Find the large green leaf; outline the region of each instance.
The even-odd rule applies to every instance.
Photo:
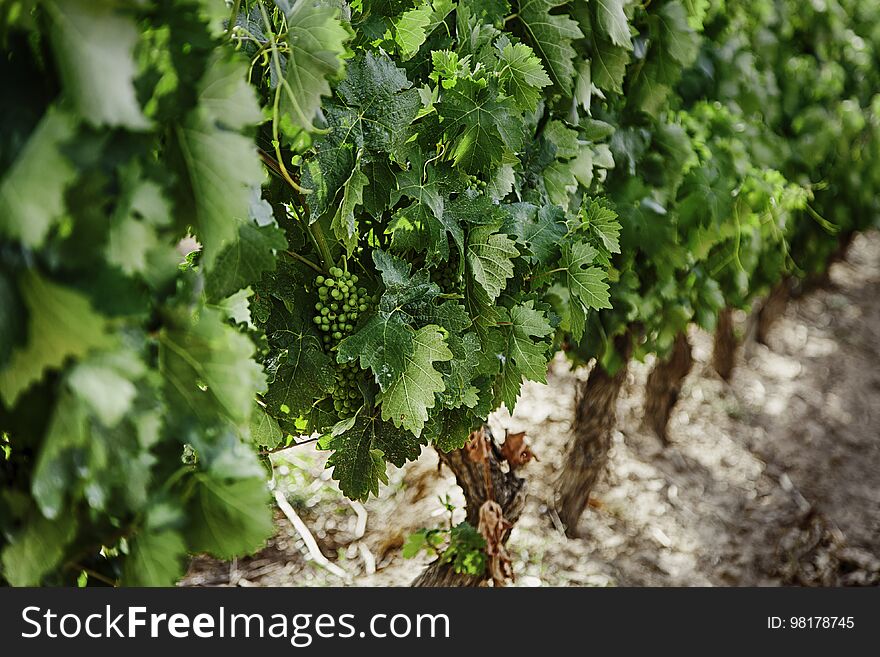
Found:
[[[350,34],[338,17],[339,12],[336,7],[318,4],[310,0],[302,0],[295,3],[291,11],[286,15],[288,54],[284,79],[283,109],[289,112],[294,124],[300,128],[310,131],[314,130],[313,121],[320,106],[322,96],[330,96],[330,80],[339,76],[343,68],[343,59]]]
[[[577,23],[565,14],[551,14],[551,10],[567,3],[563,0],[520,0],[518,16],[534,49],[543,59],[547,70],[556,85],[566,92],[571,90],[575,72],[573,60],[577,56],[571,42],[584,37]]]
[[[194,317],[180,317],[176,323],[163,329],[159,337],[159,361],[169,399],[179,412],[193,415],[213,425],[220,415],[242,425],[248,422],[252,407],[253,394],[265,390],[265,376],[260,366],[251,359],[254,352],[254,344],[248,337],[226,323],[220,311],[204,308]]]
[[[6,366],[0,372],[0,395],[6,404],[12,405],[29,386],[42,378],[47,369],[59,368],[69,359],[81,358],[93,350],[110,347],[114,341],[107,318],[95,312],[89,300],[80,293],[49,281],[34,271],[30,271],[21,278],[20,292],[28,312],[28,336],[26,345],[14,349]]]
[[[435,404],[435,394],[443,392],[445,386],[441,374],[434,369],[434,362],[452,360],[452,354],[446,344],[437,326],[429,325],[418,330],[413,337],[413,351],[406,359],[405,367],[400,377],[391,383],[381,396],[382,416],[383,421],[392,421],[394,425],[412,431],[418,438],[428,418],[428,409],[433,408]]]
[[[66,189],[75,179],[76,171],[61,149],[74,135],[76,122],[71,115],[51,105],[45,114],[15,162],[0,183],[0,234],[19,240],[25,245],[35,248],[41,246],[49,231],[65,215],[64,194]]]
[[[198,473],[193,480],[193,490],[187,514],[188,521],[186,534],[189,550],[195,552],[206,552],[214,556],[227,559],[256,551],[273,533],[274,527],[268,503],[269,497],[266,485],[260,477],[227,480],[205,473]]]
[[[53,28],[51,33],[56,59],[64,84],[65,92],[69,94],[80,115],[94,126],[120,126],[135,130],[143,130],[150,126],[139,105],[134,84],[138,69],[134,56],[134,51],[139,39],[137,24],[133,18],[124,14],[115,3],[107,0],[52,0],[44,4],[52,20]]]
[[[263,119],[252,90],[244,81],[245,72],[239,63],[216,58],[210,65],[199,89],[200,104],[176,130],[177,142],[182,161],[183,179],[179,188],[183,207],[195,225],[198,238],[204,247],[203,260],[206,269],[211,269],[222,250],[236,239],[240,222],[248,218],[252,191],[261,185],[264,175],[253,141],[236,132]]]
[[[419,456],[421,443],[410,431],[396,427],[388,422],[383,422],[377,415],[363,414],[358,416],[350,428],[332,438],[329,445],[333,452],[326,464],[328,468],[333,468],[333,479],[338,481],[341,491],[347,496],[353,499],[366,500],[370,494],[379,495],[379,483],[387,483],[386,467],[385,463],[386,459],[399,466],[408,460],[413,460]]]

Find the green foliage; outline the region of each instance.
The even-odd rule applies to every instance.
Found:
[[[125,584],[171,584],[195,550],[228,557],[256,549],[271,531],[263,469],[252,447],[285,445],[292,434],[314,434],[343,493],[357,500],[378,492],[388,467],[418,458],[424,444],[452,450],[501,403],[513,410],[524,380],[545,381],[548,362],[561,347],[575,365],[594,359],[610,370],[622,363],[613,338],[632,335],[636,357],[664,352],[691,322],[710,329],[723,305],[745,308],[783,276],[820,273],[843,238],[876,222],[879,195],[880,121],[877,3],[836,0],[808,6],[788,0],[710,2],[706,0],[454,2],[450,0],[241,2],[228,27],[228,9],[199,1],[101,2],[39,0],[2,11],[3,71],[18,87],[0,105],[0,432],[4,436],[0,522],[0,578],[12,584],[71,584],[85,570]],[[405,552],[437,550],[461,572],[483,573],[485,558],[476,529],[462,525],[411,537]],[[185,258],[174,246],[199,242]]]
[[[15,585],[74,584],[87,569],[90,583],[102,580],[138,585],[171,585],[182,575],[188,553],[205,551],[225,558],[257,549],[272,531],[264,474],[248,445],[255,393],[266,389],[263,368],[254,358],[256,345],[227,319],[248,323],[247,285],[275,266],[275,254],[288,244],[270,216],[259,227],[249,218],[264,177],[250,133],[263,117],[245,80],[246,66],[215,38],[220,32],[201,18],[201,3],[46,2],[35,2],[10,25],[4,8],[4,70],[27,63],[31,73],[20,83],[15,100],[21,120],[3,127],[4,156],[0,169],[0,293],[3,297],[3,348],[0,352],[0,420],[4,441],[0,513],[0,580]],[[205,248],[183,268],[175,244],[191,230]]]

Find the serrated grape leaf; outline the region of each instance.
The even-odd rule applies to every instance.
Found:
[[[486,225],[472,228],[468,238],[467,253],[467,259],[473,278],[482,288],[488,296],[490,301],[497,298],[506,285],[506,281],[513,275],[512,259],[520,255],[514,243],[506,234],[495,232],[499,225]]]
[[[464,243],[464,235],[460,224],[444,211],[445,205],[434,167],[430,166],[424,167],[425,175],[422,175],[423,167],[413,163],[410,169],[397,175],[397,189],[391,194],[391,202],[396,204],[402,197],[412,199],[412,203],[397,212],[387,231],[392,234],[394,249],[398,251],[407,249],[426,253],[426,264],[430,265],[449,260],[450,255],[449,235],[451,236],[459,254],[463,255]]]
[[[331,95],[329,80],[336,77],[342,72],[344,65],[343,58],[350,33],[339,19],[339,10],[334,6],[326,6],[305,0],[295,3],[291,11],[286,14],[288,54],[285,71],[282,110],[291,114],[294,125],[309,131],[314,131],[313,119],[321,105],[321,97]]]
[[[584,37],[576,21],[564,14],[551,14],[551,10],[566,3],[565,0],[520,0],[518,16],[534,49],[544,61],[548,73],[558,87],[567,93],[571,89],[575,71],[573,63],[576,54],[571,42]]]
[[[598,25],[613,44],[628,50],[633,49],[629,25],[624,10],[625,0],[594,0]]]
[[[139,171],[131,170],[126,172],[123,183],[124,193],[111,219],[105,250],[107,260],[128,275],[147,273],[152,263],[152,254],[160,249],[174,258],[173,247],[163,242],[158,231],[172,222],[170,203],[162,188],[153,181],[142,179]]]
[[[270,344],[275,352],[280,353],[264,401],[273,416],[289,415],[294,418],[308,411],[316,399],[320,399],[329,391],[335,380],[332,358],[323,352],[322,343],[311,322],[307,307],[301,298],[297,300],[292,312],[287,312],[283,305],[276,301],[269,321],[265,329]]]
[[[64,192],[76,177],[76,171],[60,149],[74,134],[76,122],[70,115],[54,106],[50,106],[17,158],[0,183],[0,234],[19,240],[25,245],[34,248],[41,246],[50,229],[62,218],[65,212]]]
[[[435,369],[433,364],[438,361],[447,361],[452,359],[452,355],[436,325],[430,325],[417,330],[413,336],[413,351],[406,358],[405,367],[399,378],[393,381],[381,395],[382,420],[393,422],[395,426],[412,431],[414,435],[419,436],[428,418],[428,409],[433,408],[435,404],[435,393],[442,393],[445,388],[442,375]]]
[[[332,478],[339,482],[340,490],[351,499],[366,501],[370,494],[379,495],[379,483],[387,483],[386,460],[400,467],[408,460],[418,459],[421,443],[411,432],[380,420],[378,415],[360,414],[350,428],[332,438],[328,446],[333,451],[325,466],[333,469]]]
[[[586,226],[589,233],[593,238],[598,240],[604,248],[610,254],[620,253],[619,239],[621,227],[615,212],[604,203],[596,199],[586,200],[581,211],[581,219]]]
[[[623,82],[626,72],[626,67],[630,59],[630,53],[627,49],[616,46],[610,42],[597,37],[594,41],[594,56],[592,60],[591,73],[592,82],[600,89],[620,94],[623,90]]]
[[[508,311],[502,310],[502,321],[506,324],[496,335],[497,356],[500,362],[500,375],[496,384],[496,397],[498,402],[503,402],[512,413],[524,379],[541,382],[546,382],[549,343],[535,338],[544,338],[552,333],[553,329],[543,311],[534,308],[534,301],[529,301],[517,305]]]
[[[587,309],[611,308],[609,291],[609,287],[606,282],[607,274],[601,267],[591,266],[596,260],[599,252],[586,242],[576,242],[564,245],[561,266],[565,268],[564,278],[571,295],[571,332],[576,342],[583,337]]]
[[[363,192],[370,182],[366,175],[356,167],[343,188],[343,198],[331,222],[331,229],[344,247],[349,256],[353,255],[358,243],[358,225],[355,210],[363,201]]]
[[[276,419],[268,414],[261,405],[255,403],[255,407],[251,413],[250,424],[250,435],[252,443],[256,445],[264,445],[271,449],[277,446],[285,436]]]
[[[120,126],[135,130],[147,129],[150,125],[138,102],[133,82],[138,72],[134,53],[139,37],[139,29],[133,18],[122,13],[113,3],[90,0],[56,0],[44,3],[53,24],[51,35],[58,65],[64,84],[65,92],[69,94],[80,115],[94,126]]]
[[[518,203],[509,205],[509,217],[505,220],[504,229],[508,234],[515,235],[517,243],[527,248],[530,254],[527,258],[534,264],[547,263],[554,259],[559,252],[561,240],[566,233],[565,214],[561,208],[553,205],[544,205],[539,208],[529,203]]]
[[[44,576],[57,567],[64,557],[67,545],[74,539],[76,532],[76,517],[71,514],[51,520],[42,516],[37,512],[33,512],[24,527],[14,534],[4,548],[0,557],[3,577],[13,586],[35,586],[40,584]]]
[[[219,309],[224,315],[228,319],[237,324],[241,324],[245,326],[249,329],[256,329],[251,314],[251,302],[250,300],[254,293],[251,287],[246,287],[212,305]]]
[[[258,226],[250,221],[239,222],[237,239],[220,253],[212,270],[208,272],[205,278],[205,291],[209,301],[217,302],[229,296],[253,282],[258,281],[264,272],[274,270],[277,262],[277,252],[286,249],[288,244],[283,230],[276,225]]]
[[[388,313],[380,312],[369,320],[365,326],[339,343],[337,351],[339,362],[349,362],[358,359],[362,369],[371,369],[381,389],[385,389],[405,370],[406,360],[413,351],[413,332],[406,324],[402,315],[397,312]]]
[[[216,557],[228,559],[256,551],[272,535],[274,528],[268,502],[268,493],[265,482],[259,477],[228,480],[219,478],[203,472],[194,475],[192,496],[188,506],[186,533],[189,552],[206,552]]]
[[[209,64],[208,71],[199,86],[199,105],[176,130],[177,144],[182,161],[182,180],[179,186],[180,200],[185,216],[190,216],[197,229],[197,236],[203,247],[202,262],[206,270],[212,269],[222,249],[236,238],[240,221],[248,218],[253,188],[261,185],[264,175],[253,140],[235,132],[248,125],[258,123],[262,118],[253,90],[244,83],[245,73],[238,63],[217,58]]]
[[[172,587],[184,573],[184,564],[187,554],[187,546],[180,534],[172,529],[162,531],[143,531],[130,539],[130,551],[126,562],[121,584],[125,586],[156,587]]]
[[[307,197],[313,220],[337,206],[334,201],[340,189],[350,177],[362,150],[378,151],[401,157],[401,149],[411,135],[410,125],[418,113],[421,106],[418,90],[412,88],[404,70],[397,67],[386,53],[369,52],[350,61],[346,69],[346,79],[339,84],[332,101],[325,102],[323,111],[329,125],[329,134],[315,143],[315,154],[307,159],[304,166],[303,184],[314,192]]]
[[[42,377],[47,369],[60,367],[68,358],[81,358],[93,350],[110,347],[116,342],[110,331],[107,318],[95,312],[89,300],[80,293],[55,284],[30,269],[21,279],[20,292],[28,313],[27,343],[14,349],[6,366],[0,372],[0,395],[8,406],[12,406],[20,394]]]
[[[508,43],[500,50],[497,68],[500,79],[508,94],[512,96],[518,108],[527,111],[534,111],[541,96],[541,89],[551,85],[552,81],[543,68],[541,61],[530,47],[524,44],[512,44]]]
[[[468,172],[487,172],[502,163],[506,150],[517,151],[522,147],[522,129],[517,110],[511,98],[499,96],[493,85],[482,86],[470,80],[459,79],[454,87],[444,90],[438,108],[446,138],[450,140],[452,145],[451,155],[455,165],[463,167]]]
[[[159,336],[159,366],[165,381],[166,395],[170,403],[181,413],[197,417],[211,424],[216,423],[218,414],[226,417],[238,424],[247,424],[252,407],[253,393],[265,390],[266,379],[261,367],[251,359],[255,349],[254,344],[248,337],[226,323],[220,311],[204,307],[195,317],[178,317],[176,322],[163,328]]]
[[[427,38],[426,30],[431,23],[433,12],[430,1],[426,1],[403,13],[394,22],[395,34],[394,38],[399,47],[401,58],[405,61],[414,56]]]

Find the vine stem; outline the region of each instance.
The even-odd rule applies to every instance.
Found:
[[[306,190],[293,180],[284,163],[280,146],[279,115],[280,93],[285,86],[290,94],[286,80],[282,79],[277,86],[273,103],[272,134],[276,159],[275,164],[275,169],[288,184],[298,194],[298,201],[303,209],[304,215],[307,211],[304,195],[312,190]],[[309,222],[306,214],[305,219],[306,227],[313,239],[323,261],[324,266],[328,269],[336,265],[320,225],[316,222]],[[269,43],[275,67],[280,77],[281,69],[281,64],[277,46],[275,33],[268,15],[262,3],[258,3],[265,27],[269,37]]]
[[[291,444],[259,451],[258,455],[265,456],[276,453],[299,446],[316,442],[321,438],[319,437],[314,437],[303,441],[291,443]]]
[[[322,269],[316,264],[307,258],[291,250],[287,250],[283,252],[289,256],[308,266],[319,274],[324,273]]]
[[[531,276],[525,278],[526,281],[529,281],[554,274],[560,272],[568,270],[564,267],[559,267],[561,268],[557,268]]]
[[[234,0],[230,16],[227,27],[226,37],[231,39],[232,33],[236,23],[236,19],[240,9],[241,0]]]

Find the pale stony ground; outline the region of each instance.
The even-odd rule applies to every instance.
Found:
[[[846,262],[833,266],[831,286],[792,303],[773,329],[769,347],[752,345],[741,354],[732,384],[725,384],[710,368],[711,337],[698,331],[691,335],[696,363],[685,385],[669,431],[674,445],[663,451],[655,438],[640,431],[642,388],[651,363],[633,365],[619,404],[619,426],[614,435],[609,467],[578,527],[582,538],[568,540],[554,525],[552,511],[553,482],[568,444],[574,385],[586,372],[570,372],[564,362],[554,362],[547,385],[527,384],[513,417],[499,412],[490,421],[497,436],[525,429],[540,460],[524,468],[530,491],[528,505],[509,542],[519,585],[630,586],[849,584],[880,583],[880,234],[857,238]],[[419,461],[393,473],[381,496],[360,507],[341,500],[323,468],[324,456],[305,446],[284,452],[276,461],[276,485],[283,489],[326,555],[347,573],[344,579],[307,559],[303,541],[279,511],[277,535],[262,553],[230,564],[198,557],[183,585],[407,585],[429,559],[403,560],[399,550],[409,532],[447,521],[438,497],[448,495],[461,508],[462,496],[448,471],[437,472],[437,456],[427,448]]]

